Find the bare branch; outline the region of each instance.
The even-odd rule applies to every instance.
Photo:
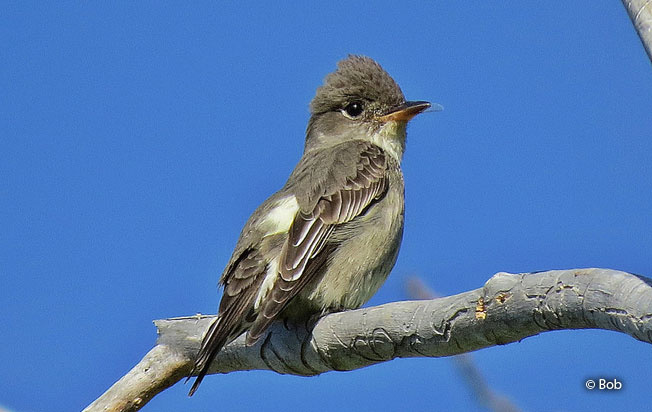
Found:
[[[520,409],[507,397],[492,389],[488,382],[481,373],[480,369],[473,360],[473,357],[469,352],[450,357],[459,372],[466,382],[474,398],[482,406],[491,411],[498,412],[520,412]],[[417,299],[435,299],[438,295],[432,290],[418,277],[412,277],[406,283],[406,288],[410,297]]]
[[[306,325],[276,323],[262,340],[252,347],[244,346],[244,337],[238,338],[218,354],[209,373],[226,373],[239,370],[263,369],[285,374],[310,376],[333,370],[339,371],[356,369],[400,357],[438,357],[455,355],[491,346],[511,343],[549,330],[594,328],[620,331],[644,342],[652,343],[652,280],[628,273],[605,269],[578,269],[521,274],[497,273],[482,288],[452,296],[424,301],[404,301],[328,315],[318,321],[311,333]],[[89,407],[85,411],[136,411],[156,394],[187,374],[204,332],[212,317],[196,316],[154,321],[160,332],[157,346],[133,369]]]
[[[137,411],[157,394],[178,382],[190,372],[192,359],[185,357],[177,350],[163,344],[157,344],[136,366],[112,386],[99,398],[83,411],[102,411],[107,412],[130,411]]]
[[[622,0],[623,4],[627,10],[630,18],[641,40],[649,58],[652,63],[652,0]]]

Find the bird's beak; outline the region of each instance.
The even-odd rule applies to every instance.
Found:
[[[423,101],[409,101],[392,108],[389,112],[377,118],[379,121],[384,122],[392,121],[407,122],[420,113],[432,106],[429,102]],[[436,105],[438,107],[442,106]]]

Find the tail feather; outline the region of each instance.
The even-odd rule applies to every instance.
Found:
[[[225,322],[223,322],[221,317],[218,317],[210,326],[202,341],[201,347],[190,375],[186,378],[186,383],[195,373],[197,377],[190,390],[188,396],[192,396],[197,389],[207,373],[211,363],[219,351],[227,344],[231,334],[222,329]]]

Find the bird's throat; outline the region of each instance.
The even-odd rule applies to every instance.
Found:
[[[382,126],[372,134],[372,142],[383,149],[387,153],[400,163],[402,158],[405,147],[406,135],[406,122],[390,121],[382,124]]]

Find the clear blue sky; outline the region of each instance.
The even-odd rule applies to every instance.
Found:
[[[321,5],[262,3],[76,3],[6,2],[0,6],[0,229],[0,332],[5,346],[0,353],[0,404],[14,411],[70,411],[82,409],[132,367],[156,342],[152,319],[215,312],[219,296],[216,283],[247,217],[262,200],[282,186],[301,153],[309,102],[324,76],[348,53],[366,54],[378,60],[396,79],[409,99],[439,102],[446,110],[420,116],[411,123],[404,164],[407,203],[405,236],[399,260],[389,280],[369,304],[407,299],[403,283],[416,274],[440,294],[453,294],[480,287],[494,272],[606,266],[652,277],[652,68],[620,1],[557,2],[429,2],[428,6],[395,2],[328,2]],[[652,348],[625,335],[604,331],[561,331],[472,354],[493,387],[527,411],[643,410],[649,407]],[[188,385],[178,384],[154,399],[144,411],[219,410],[479,410],[449,359],[398,360],[357,371],[302,379],[255,371],[208,377],[194,398],[187,399]],[[583,388],[586,377],[618,377],[625,386],[619,393],[588,392]]]

